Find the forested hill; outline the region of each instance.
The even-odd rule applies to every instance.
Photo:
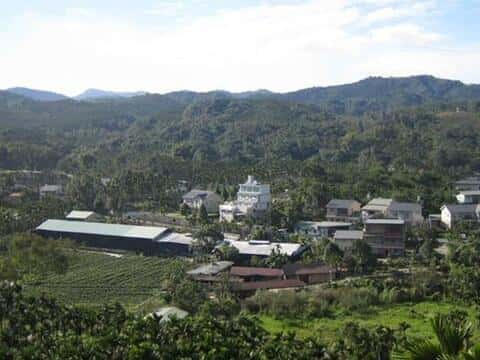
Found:
[[[339,167],[350,165],[364,168],[375,165],[395,168],[404,167],[416,169],[435,166],[442,168],[480,170],[480,100],[479,87],[430,77],[414,77],[401,79],[367,79],[355,84],[326,88],[320,88],[280,95],[263,91],[235,94],[220,91],[201,93],[184,91],[163,95],[153,94],[94,102],[75,101],[70,99],[52,102],[41,102],[0,90],[0,168],[59,168],[74,172],[83,167],[98,169],[106,173],[120,169],[162,167],[166,158],[172,173],[179,162],[197,162],[235,166],[260,166],[291,161],[300,163],[315,158]],[[358,111],[359,106],[366,111]]]
[[[215,91],[204,93],[200,93],[185,91],[166,94],[171,99],[184,103],[190,103],[196,101],[223,98],[275,99],[281,101],[286,101],[305,104],[312,104],[337,114],[349,114],[360,115],[367,112],[384,111],[391,111],[407,107],[415,107],[424,105],[451,104],[480,100],[480,85],[467,85],[459,81],[439,79],[431,76],[414,76],[393,78],[372,77],[350,84],[335,86],[309,88],[283,94],[270,92],[265,90],[241,93],[231,93],[223,91]]]

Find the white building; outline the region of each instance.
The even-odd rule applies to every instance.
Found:
[[[441,222],[449,229],[453,228],[459,222],[465,221],[474,222],[478,222],[480,215],[480,204],[446,204],[441,207]]]
[[[263,240],[237,241],[233,240],[225,240],[224,243],[237,249],[240,255],[246,257],[256,256],[259,257],[269,257],[273,251],[277,251],[281,254],[285,255],[289,257],[293,257],[301,254],[301,253],[305,248],[301,244],[295,243],[280,243]],[[218,250],[221,248],[221,244],[215,248]]]
[[[236,200],[232,202],[228,202],[220,205],[220,221],[225,221],[229,222],[233,221],[236,217],[249,215],[254,217],[263,215],[270,207],[271,199],[270,186],[266,184],[262,184],[256,180],[253,176],[248,176],[247,182],[240,185]]]

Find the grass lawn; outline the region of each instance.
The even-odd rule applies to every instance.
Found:
[[[463,310],[468,312],[473,322],[476,318],[478,311],[472,307],[468,307],[447,302],[423,302],[415,304],[408,303],[389,306],[377,307],[373,307],[367,312],[363,314],[357,313],[347,314],[340,312],[336,313],[332,318],[326,318],[307,320],[278,320],[272,317],[263,315],[260,318],[264,328],[273,333],[284,331],[295,331],[301,336],[316,334],[320,335],[328,340],[332,340],[338,336],[339,330],[343,328],[346,323],[350,321],[355,321],[364,326],[371,327],[382,325],[397,329],[402,322],[406,322],[410,327],[407,331],[407,335],[418,337],[426,337],[431,338],[433,335],[429,322],[435,313],[446,313],[454,309]],[[474,338],[476,341],[480,341],[480,332],[477,328]]]
[[[26,282],[25,287],[26,292],[33,295],[44,293],[54,297],[63,302],[69,304],[96,306],[118,302],[133,311],[140,311],[154,306],[161,301],[161,293],[164,288],[165,281],[171,272],[176,271],[189,265],[187,261],[180,259],[153,257],[147,257],[129,254],[118,257],[97,253],[78,251],[72,258],[73,262],[66,274],[50,274],[37,279]]]

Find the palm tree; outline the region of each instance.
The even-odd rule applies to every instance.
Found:
[[[462,317],[456,318],[450,315],[438,314],[431,321],[432,328],[436,337],[436,341],[426,340],[415,340],[407,341],[405,347],[405,353],[397,355],[397,359],[414,360],[451,360],[455,359],[474,360],[480,360],[480,346],[474,346],[473,348],[470,340],[473,334],[472,324],[466,319]]]

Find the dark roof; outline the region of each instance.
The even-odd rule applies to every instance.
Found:
[[[243,282],[237,283],[233,285],[233,289],[239,291],[245,291],[261,289],[277,289],[288,288],[301,287],[305,285],[304,282],[296,279],[291,279],[287,280],[279,280],[259,281]]]
[[[251,276],[255,276],[276,277],[280,277],[284,275],[284,273],[282,269],[263,268],[259,267],[249,267],[233,266],[230,271],[230,274],[234,276],[244,277]]]
[[[421,212],[422,208],[420,204],[416,203],[400,202],[395,202],[394,200],[390,206],[390,210],[393,211],[398,211],[417,212]]]
[[[198,197],[206,197],[212,194],[214,194],[214,192],[205,190],[199,190],[195,189],[190,191],[182,197],[184,198],[182,199],[188,200],[192,200]]]
[[[288,264],[283,267],[284,274],[288,276],[297,275],[302,275],[323,274],[329,274],[334,269],[329,266],[324,264]]]
[[[349,208],[355,204],[355,203],[360,204],[355,200],[349,199],[343,200],[345,199],[333,199],[329,201],[327,205],[327,208]]]
[[[476,213],[479,206],[478,204],[446,204],[441,207],[443,208],[441,209],[446,208],[453,214],[457,213]]]

